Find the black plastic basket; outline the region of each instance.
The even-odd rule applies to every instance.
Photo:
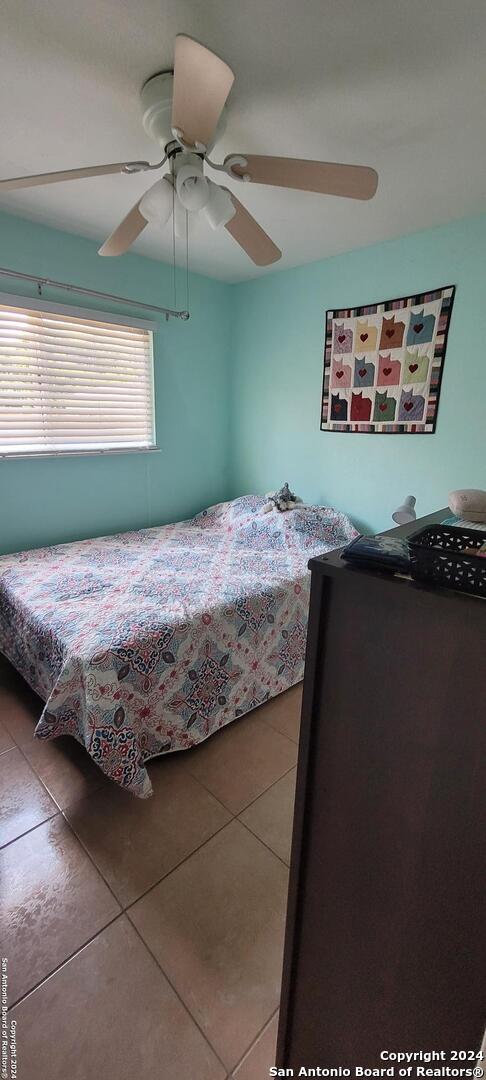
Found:
[[[480,548],[486,541],[486,531],[467,530],[456,526],[440,525],[430,525],[409,537],[411,572],[414,579],[486,597],[486,557],[464,554],[464,548]]]

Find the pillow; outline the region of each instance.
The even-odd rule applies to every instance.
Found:
[[[486,522],[486,491],[475,489],[465,489],[455,491],[449,494],[449,506],[453,514],[457,516],[458,518],[476,522]]]

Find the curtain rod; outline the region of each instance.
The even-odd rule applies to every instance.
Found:
[[[46,286],[62,289],[76,293],[124,304],[165,315],[167,320],[171,317],[188,320],[191,314],[186,310],[179,311],[149,304],[139,301],[99,291],[88,289],[36,275],[32,275],[0,267],[0,275],[18,279],[28,280],[37,284],[39,288]]]

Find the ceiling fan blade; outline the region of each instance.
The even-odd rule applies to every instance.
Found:
[[[116,173],[142,171],[150,166],[148,162],[122,162],[116,163],[55,172],[0,180],[0,190],[14,190],[85,178]]]
[[[98,254],[104,256],[117,256],[125,253],[130,247],[141,233],[148,223],[146,218],[142,215],[139,209],[140,199],[113,232],[110,235],[99,250]]]
[[[234,194],[233,192],[229,192],[236,210],[235,215],[226,223],[225,228],[256,265],[261,266],[269,265],[279,260],[282,254],[280,250]]]
[[[180,132],[184,142],[192,146],[198,143],[207,148],[211,145],[216,128],[234,79],[234,74],[227,64],[205,47],[185,35],[177,35],[175,42],[172,120],[172,129]]]
[[[239,176],[248,176],[251,182],[324,194],[364,200],[372,198],[376,191],[379,177],[374,169],[366,166],[352,165],[279,157],[244,154],[247,165],[235,164],[231,165],[231,172]],[[231,162],[232,155],[226,160]]]

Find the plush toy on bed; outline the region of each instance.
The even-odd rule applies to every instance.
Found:
[[[275,509],[281,512],[294,509],[298,504],[303,502],[300,498],[290,491],[288,483],[285,483],[282,488],[275,492],[266,494],[267,501],[262,509],[265,513]]]

